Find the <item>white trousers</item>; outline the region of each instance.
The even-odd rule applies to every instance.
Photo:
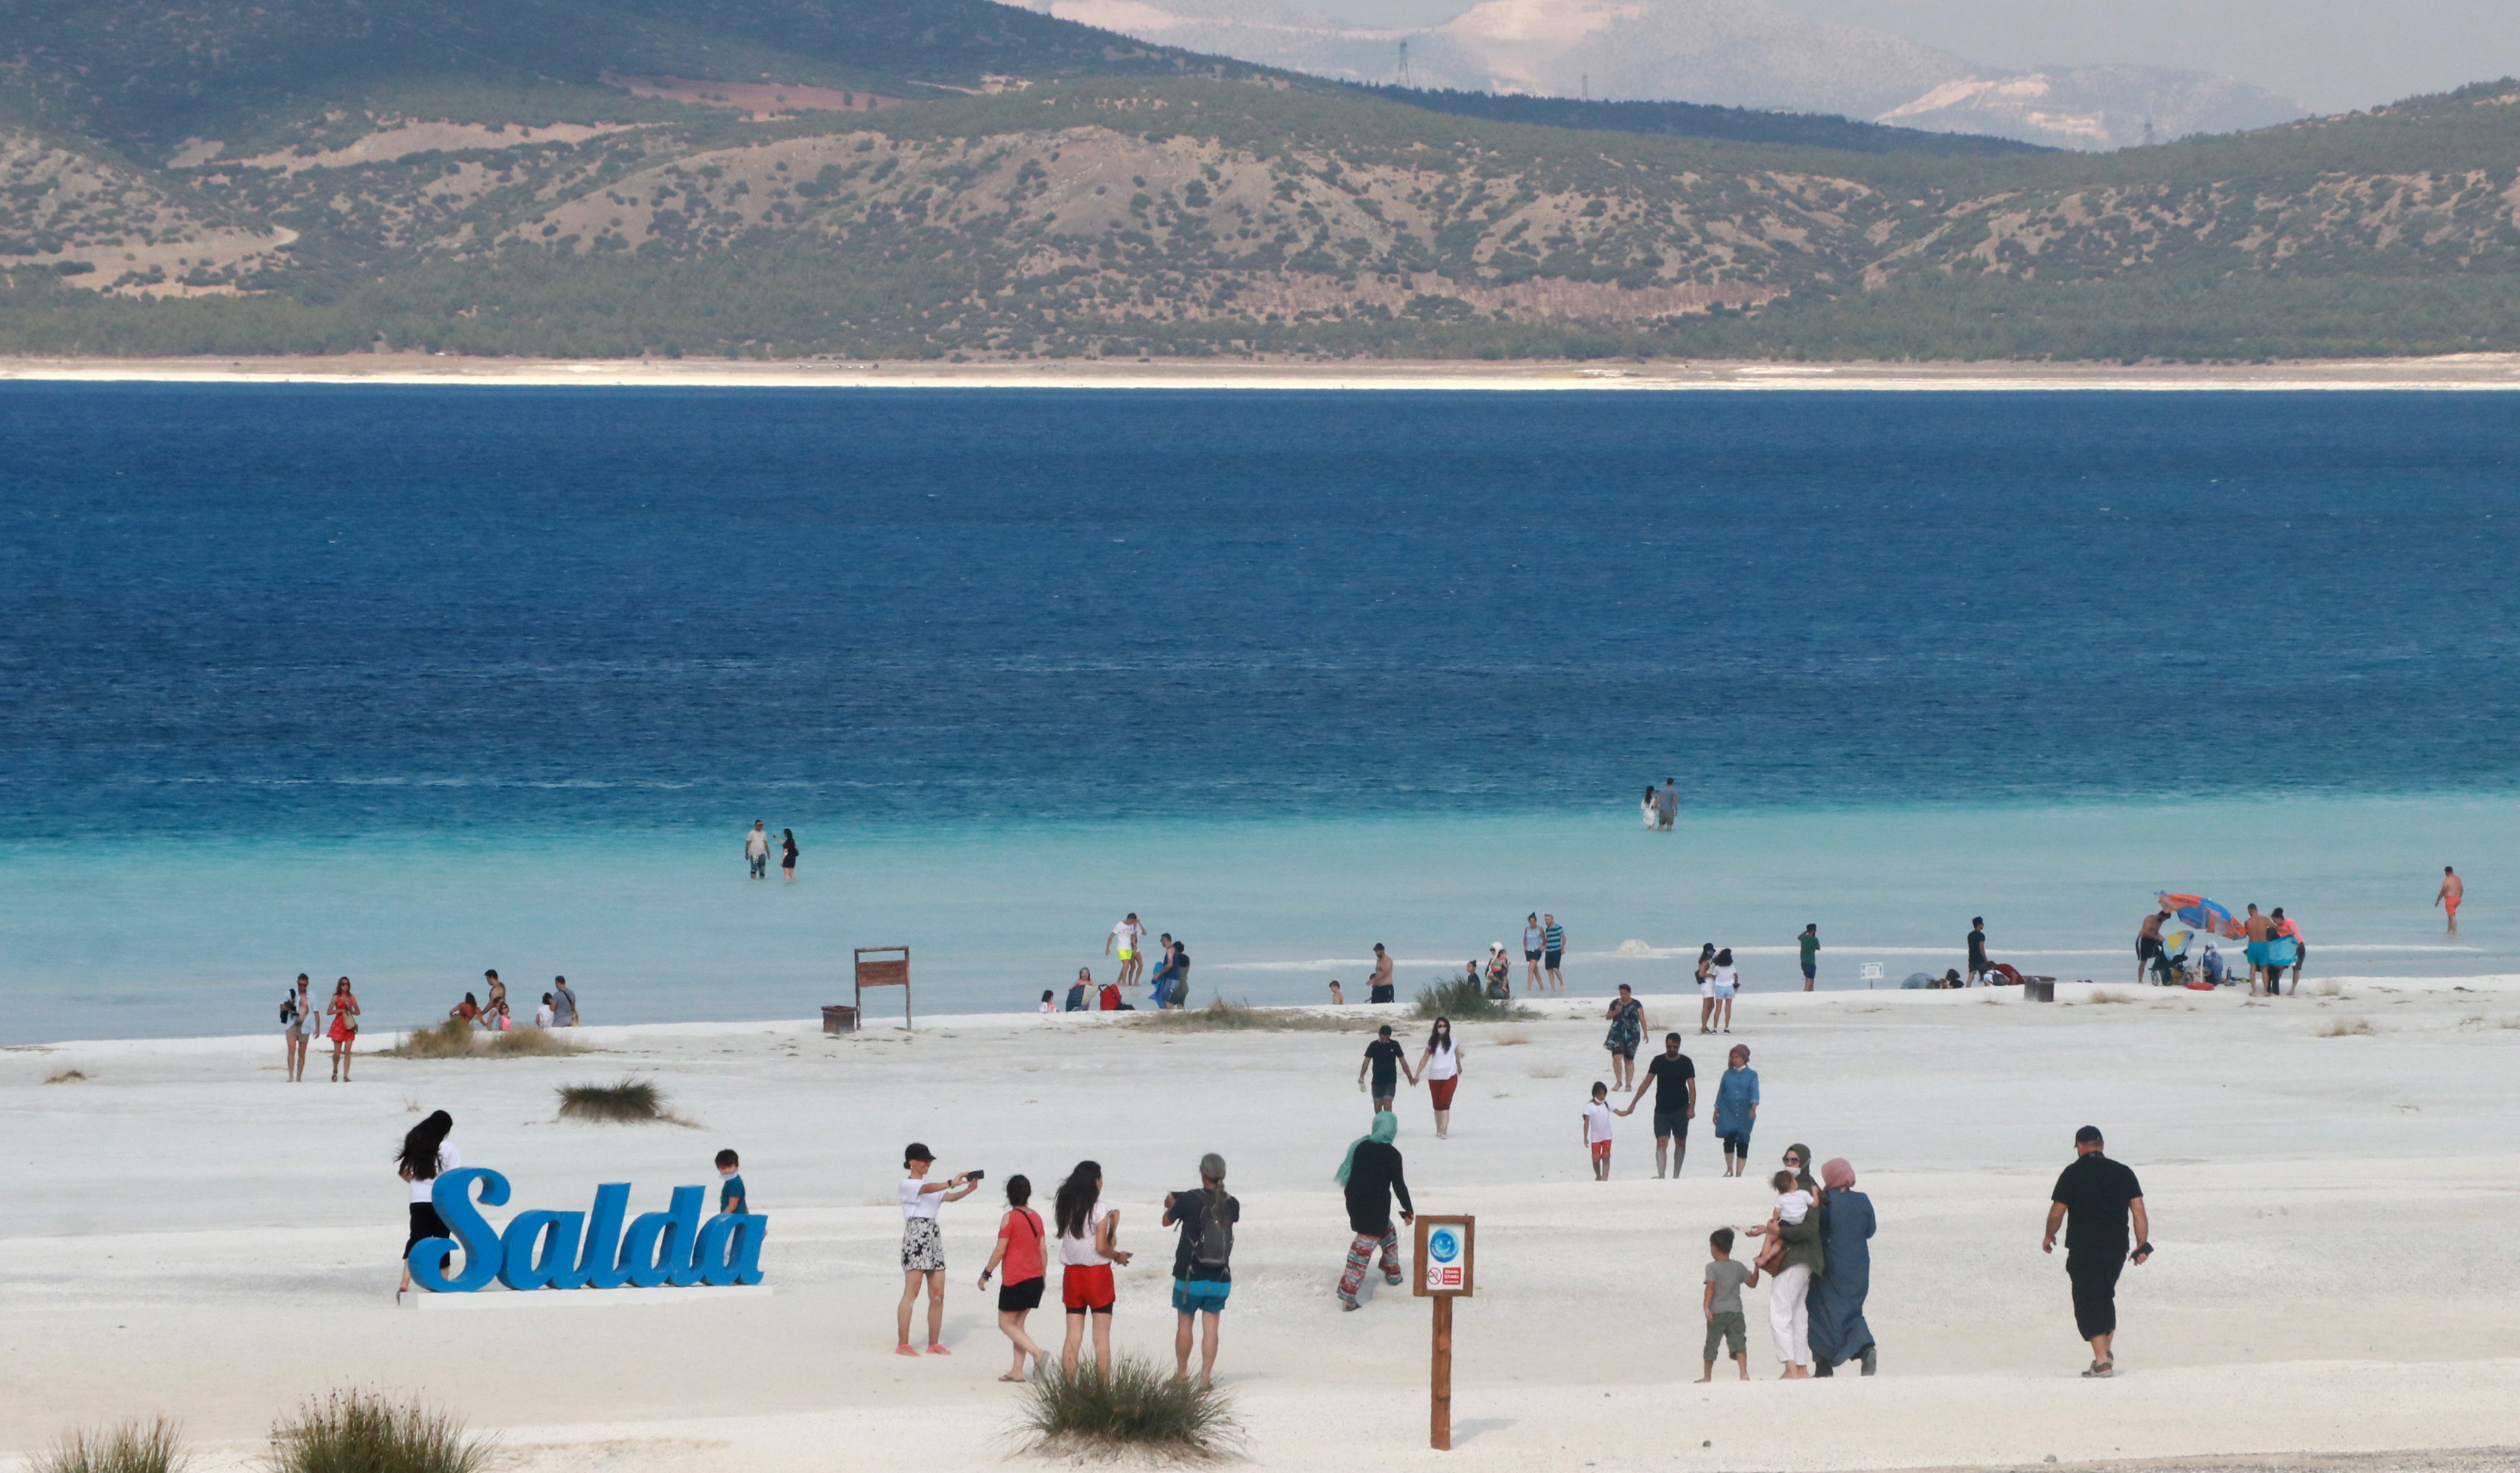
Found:
[[[1809,1265],[1795,1265],[1772,1275],[1769,1299],[1769,1315],[1779,1362],[1808,1366],[1813,1361],[1808,1339],[1807,1295],[1810,1277]]]

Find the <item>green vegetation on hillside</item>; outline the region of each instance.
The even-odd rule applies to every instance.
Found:
[[[601,9],[587,0],[424,0],[382,11],[319,0],[278,10],[198,0],[202,45],[178,47],[121,1],[0,0],[0,73],[22,127],[0,127],[0,349],[94,354],[351,352],[386,347],[501,354],[962,357],[1253,353],[1296,355],[2253,358],[2520,348],[2520,83],[2500,82],[2348,117],[2094,156],[1945,140],[1934,153],[1897,147],[1901,130],[1716,110],[1389,94],[1223,67],[977,0],[729,0],[702,15],[646,0]],[[776,117],[632,96],[603,80],[615,72],[738,80],[768,73],[839,109]]]
[[[1863,153],[1913,153],[1940,156],[2051,152],[2043,146],[1985,135],[1941,133],[1858,121],[1835,115],[1781,112],[1679,102],[1584,100],[1538,96],[1368,85],[1358,89],[1382,99],[1446,113],[1552,127],[1778,143]]]

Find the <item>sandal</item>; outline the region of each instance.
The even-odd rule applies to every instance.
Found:
[[[910,1344],[905,1343],[897,1345],[895,1354],[899,1356],[915,1357],[919,1354]]]
[[[1012,1373],[1005,1373],[996,1378],[1001,1382],[1014,1384],[1025,1384],[1025,1378]]]

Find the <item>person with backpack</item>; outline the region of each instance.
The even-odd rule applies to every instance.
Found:
[[[1201,1183],[1199,1189],[1167,1194],[1163,1225],[1181,1228],[1174,1263],[1173,1305],[1177,1313],[1176,1350],[1177,1379],[1188,1380],[1194,1317],[1198,1322],[1201,1355],[1200,1383],[1211,1384],[1218,1348],[1220,1315],[1231,1294],[1231,1259],[1239,1200],[1225,1192],[1226,1164],[1221,1155],[1210,1151],[1201,1157],[1198,1168]]]

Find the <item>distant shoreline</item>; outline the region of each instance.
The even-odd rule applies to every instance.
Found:
[[[1414,361],[1314,363],[1202,359],[1150,361],[1072,360],[983,363],[700,360],[534,360],[396,353],[317,357],[128,359],[0,357],[0,382],[259,383],[625,387],[1170,389],[1362,391],[1772,390],[1981,391],[2520,391],[2520,354],[2464,354],[2426,358],[2328,360],[2248,365],[2121,365],[2009,362],[1793,364],[1765,362],[1577,363]]]

